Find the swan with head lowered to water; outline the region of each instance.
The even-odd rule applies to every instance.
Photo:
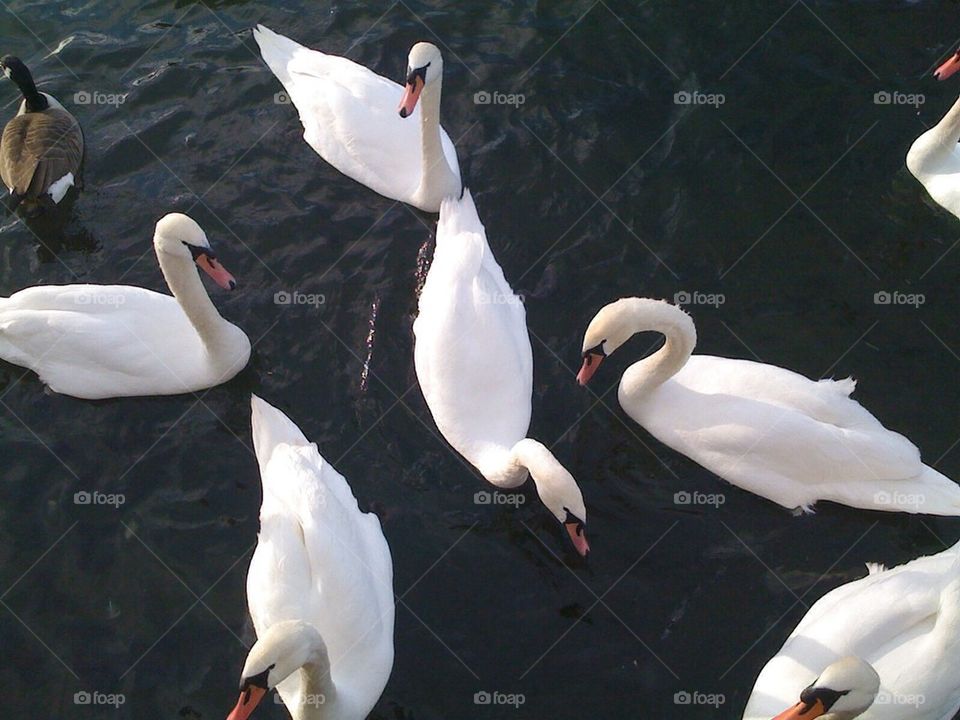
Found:
[[[258,542],[247,575],[247,602],[258,640],[249,651],[241,676],[239,700],[227,720],[246,720],[269,691],[275,688],[294,720],[364,720],[376,704],[388,680],[393,664],[394,603],[391,554],[377,516],[361,511],[348,483],[321,455],[287,416],[255,395],[251,400],[254,448],[260,468],[263,491]]]
[[[533,376],[532,353],[522,300],[512,291],[492,253],[469,190],[462,199],[446,199],[441,208],[434,255],[419,301],[419,314],[414,323],[416,372],[425,400],[443,437],[494,486],[515,489],[531,477],[542,502],[566,529],[577,551],[585,557],[590,549],[585,536],[586,510],[580,489],[572,476],[543,444],[527,437],[530,420]]]
[[[576,379],[585,386],[603,361],[636,333],[652,331],[666,336],[663,348],[626,369],[620,382],[618,396],[622,409],[657,439],[735,485],[789,508],[810,511],[819,499],[867,509],[960,516],[960,486],[921,461],[918,449],[905,437],[884,427],[871,413],[849,397],[856,385],[852,379],[814,381],[787,369],[758,362],[692,354],[697,340],[693,319],[679,307],[660,300],[626,297],[602,308],[588,325],[582,345],[583,364]]]
[[[409,53],[404,87],[348,59],[309,49],[261,25],[253,31],[263,59],[283,85],[290,100],[297,109],[304,128],[304,139],[323,158],[341,172],[382,195],[432,213],[438,212],[443,198],[460,196],[462,190],[458,160],[454,145],[439,123],[443,66],[443,59],[438,47],[428,42],[415,43]]]
[[[757,678],[743,714],[744,720],[845,720],[858,717],[862,720],[953,720],[960,707],[960,556],[960,544],[938,554],[918,558],[890,570],[876,564],[867,564],[869,575],[831,590],[812,605],[776,655],[767,662]]]

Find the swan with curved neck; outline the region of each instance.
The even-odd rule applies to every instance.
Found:
[[[246,658],[240,680],[240,696],[227,720],[246,720],[269,692],[275,688],[294,720],[364,720],[375,706],[388,680],[393,664],[394,597],[390,551],[376,515],[362,512],[347,481],[321,457],[317,448],[287,416],[255,395],[251,399],[253,438],[263,489],[258,542],[247,574],[247,600],[257,639]]]
[[[405,82],[402,86],[344,58],[311,50],[261,25],[253,31],[264,60],[282,84],[299,113],[307,143],[322,157],[341,172],[386,197],[407,203],[427,212],[438,212],[443,198],[460,196],[462,188],[458,160],[453,144],[439,123],[443,66],[442,54],[436,46],[427,42],[416,43],[409,52]]]
[[[960,657],[960,544],[935,555],[920,557],[891,569],[870,562],[866,576],[832,589],[812,604],[779,650],[763,667],[753,686],[743,714],[744,720],[809,720],[846,720],[861,716],[875,720],[952,720],[960,709],[960,680],[956,672]]]
[[[828,500],[860,508],[960,516],[960,486],[921,462],[918,449],[901,435],[885,428],[879,421],[850,396],[856,384],[851,380],[812,380],[784,368],[757,362],[693,354],[697,338],[693,320],[680,308],[658,299],[624,298],[602,308],[587,327],[582,348],[583,363],[576,379],[584,386],[595,376],[602,362],[636,333],[651,331],[665,336],[663,348],[627,368],[620,380],[618,398],[625,411],[657,439],[735,485],[790,508],[810,512],[816,500]]]
[[[880,688],[880,679],[875,669],[868,663],[859,658],[851,656],[837,661],[828,666],[817,679],[801,692],[799,702],[795,705],[776,716],[773,720],[852,720],[867,711],[874,703]]]
[[[419,299],[419,314],[414,324],[416,373],[427,404],[442,436],[494,486],[514,489],[531,477],[542,501],[565,528],[578,553],[585,556],[590,549],[585,536],[586,510],[580,489],[572,476],[543,444],[527,437],[530,422],[533,375],[532,353],[522,300],[513,293],[492,253],[469,190],[461,199],[446,198],[441,206],[434,257]]]
[[[172,213],[158,221],[153,241],[156,257],[173,297],[134,286],[88,285],[41,286],[28,288],[0,300],[0,358],[35,371],[53,391],[86,399],[187,393],[227,382],[248,364],[251,347],[247,335],[220,315],[202,284],[196,268],[204,270],[222,289],[233,290],[237,283],[221,264],[200,225],[184,214]]]

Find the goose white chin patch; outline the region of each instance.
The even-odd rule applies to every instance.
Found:
[[[59,203],[66,194],[70,187],[74,186],[74,177],[72,173],[67,173],[67,174],[50,185],[48,191],[54,203]]]

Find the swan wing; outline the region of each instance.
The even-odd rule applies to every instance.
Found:
[[[31,369],[54,391],[88,399],[137,395],[182,393],[197,389],[211,380],[202,371],[205,367],[205,351],[196,332],[177,302],[171,296],[132,286],[70,285],[28,288],[0,301],[0,358]]]
[[[263,59],[280,81],[298,112],[304,128],[304,139],[319,155],[344,174],[389,198],[410,203],[422,176],[420,113],[419,104],[409,118],[400,118],[397,107],[403,92],[403,87],[348,59],[309,49],[261,25],[253,31]],[[454,145],[441,127],[441,141],[448,164],[459,179],[459,166]]]

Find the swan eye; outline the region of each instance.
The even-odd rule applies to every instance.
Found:
[[[426,83],[426,72],[431,63],[429,61],[426,65],[409,71],[406,83],[409,84],[414,84],[417,77],[419,77],[422,82]]]
[[[265,690],[269,688],[268,677],[270,671],[275,667],[275,662],[262,672],[244,679],[241,682],[240,690],[249,696],[251,686],[252,687],[258,687]]]
[[[583,358],[590,364],[592,364],[594,355],[602,357],[608,356],[603,347],[607,340],[605,339],[593,347],[588,349],[583,352]]]
[[[189,250],[195,263],[200,256],[205,256],[211,260],[217,260],[216,256],[210,248],[203,248],[186,242],[182,242]]]

